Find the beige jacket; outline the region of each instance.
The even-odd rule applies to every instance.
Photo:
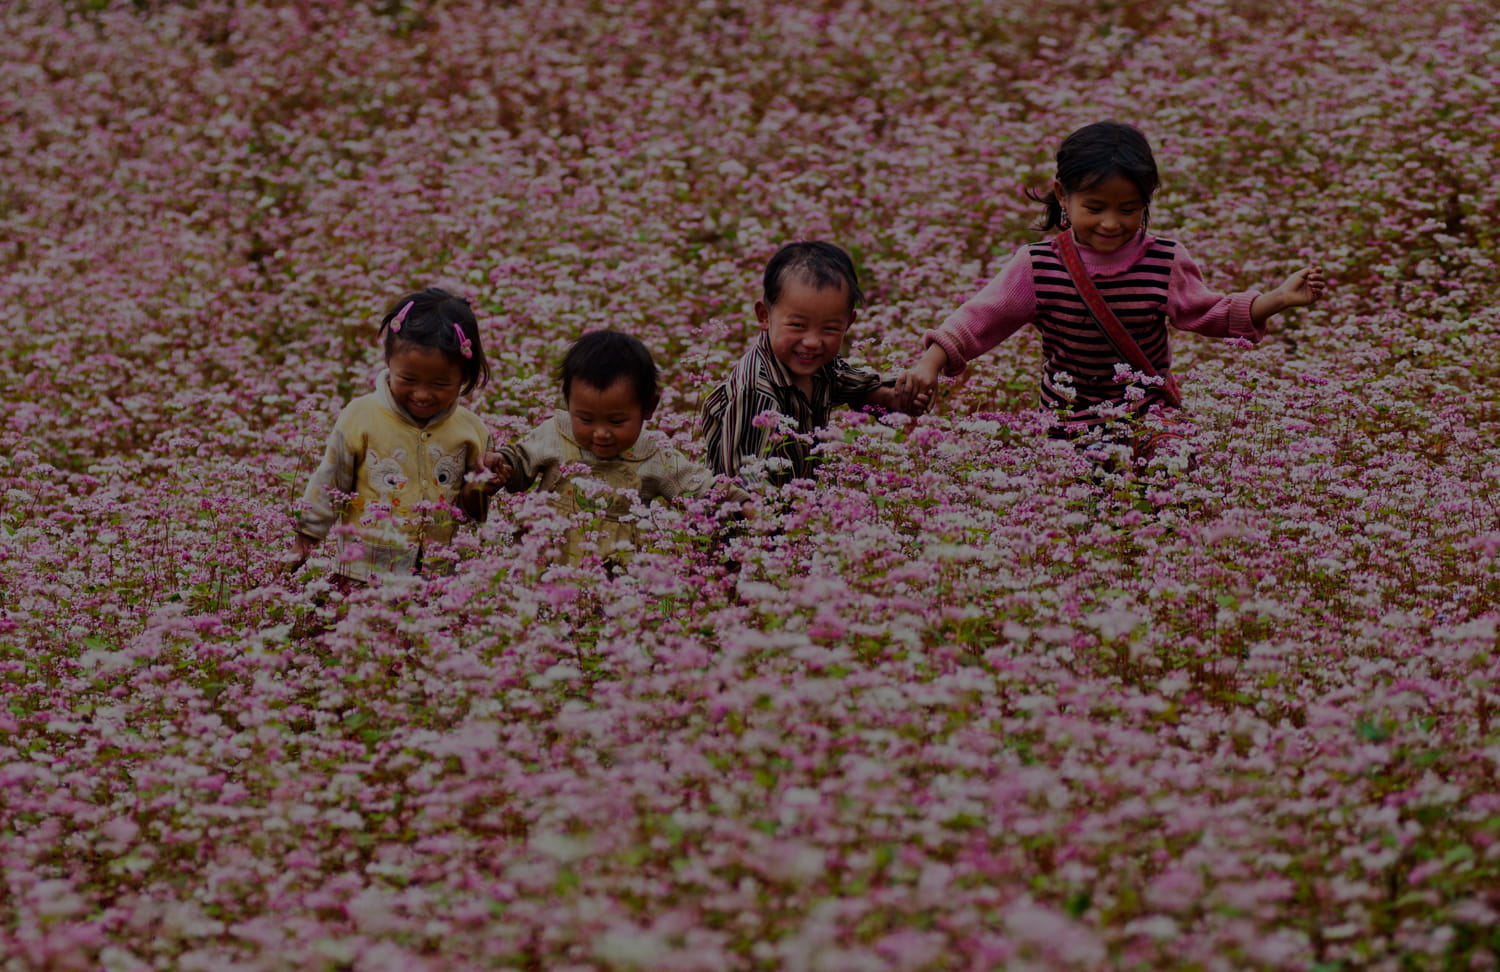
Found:
[[[577,563],[591,548],[607,559],[628,559],[629,550],[637,545],[638,532],[628,517],[637,497],[646,505],[658,499],[708,495],[718,481],[711,470],[686,458],[680,451],[659,441],[653,433],[644,433],[631,448],[614,459],[602,460],[573,440],[568,413],[560,408],[553,418],[539,426],[519,442],[499,449],[514,470],[504,487],[516,493],[534,486],[553,494],[552,503],[561,513],[570,514],[592,511],[598,515],[598,541],[589,544],[585,529],[570,529],[563,558],[567,563]],[[588,477],[603,487],[587,490],[563,472],[565,468],[579,462],[589,467]],[[744,502],[751,496],[736,484],[725,482],[723,492],[725,501]]]
[[[490,445],[490,434],[476,414],[460,404],[420,425],[395,402],[389,390],[387,372],[380,373],[375,392],[352,400],[342,411],[329,438],[321,463],[312,476],[303,497],[305,509],[297,516],[297,532],[322,541],[337,523],[354,526],[352,534],[338,533],[337,572],[354,579],[367,580],[374,574],[411,573],[420,567],[425,548],[451,540],[459,524],[452,514],[467,471],[477,467]]]

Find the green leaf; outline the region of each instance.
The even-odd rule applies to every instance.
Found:
[[[1448,851],[1443,858],[1444,864],[1449,865],[1474,859],[1476,855],[1472,847],[1466,844],[1456,846]]]

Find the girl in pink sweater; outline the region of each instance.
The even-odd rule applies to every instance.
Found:
[[[1060,413],[1054,434],[1072,437],[1125,405],[1138,414],[1169,399],[1163,380],[1138,381],[1141,369],[1131,366],[1089,310],[1062,259],[1058,238],[1071,233],[1089,278],[1162,380],[1170,373],[1168,326],[1213,337],[1241,337],[1256,343],[1265,336],[1269,318],[1282,310],[1313,303],[1325,289],[1324,273],[1316,265],[1300,269],[1271,292],[1219,294],[1210,290],[1183,244],[1147,233],[1150,200],[1160,181],[1151,148],[1140,131],[1129,125],[1105,120],[1070,133],[1057,153],[1057,174],[1048,194],[1033,197],[1047,206],[1040,228],[1062,230],[1054,239],[1021,247],[992,281],[924,337],[925,352],[905,378],[913,393],[931,392],[940,375],[956,376],[972,360],[1030,323],[1040,330],[1044,357],[1040,401]]]

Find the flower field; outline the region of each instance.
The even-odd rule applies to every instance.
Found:
[[[1500,968],[1500,300],[1500,4],[1457,0],[1056,0],[701,0],[342,0],[6,0],[0,17],[0,573],[0,969],[445,970],[1390,969]],[[752,340],[760,269],[782,241],[826,237],[852,251],[870,297],[846,349],[852,360],[895,376],[917,357],[921,337],[1030,239],[1057,142],[1077,126],[1111,116],[1143,127],[1164,173],[1151,229],[1187,243],[1217,289],[1267,289],[1308,261],[1328,269],[1328,296],[1278,318],[1258,349],[1180,334],[1174,344],[1191,422],[1185,445],[1133,477],[1095,476],[1034,409],[1040,345],[1029,331],[996,348],[920,420],[838,412],[821,475],[728,530],[703,503],[653,509],[647,551],[624,573],[550,565],[547,545],[563,526],[537,495],[500,496],[489,523],[460,534],[454,574],[338,596],[325,558],[287,575],[292,512],[340,405],[371,387],[379,316],[400,293],[434,283],[472,298],[496,378],[468,401],[504,442],[550,415],[561,352],[582,330],[610,326],[641,336],[664,369],[665,399],[653,425],[696,457],[696,406]]]

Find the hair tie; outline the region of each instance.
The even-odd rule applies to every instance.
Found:
[[[399,333],[404,322],[409,312],[414,305],[414,301],[407,301],[392,318],[389,325],[391,333]]]
[[[472,344],[459,323],[455,321],[453,327],[457,335],[462,356],[467,359],[472,358],[473,354]]]

